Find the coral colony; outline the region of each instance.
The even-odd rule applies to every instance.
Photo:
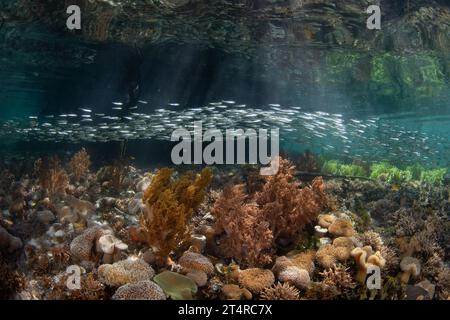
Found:
[[[292,300],[307,299],[448,299],[450,292],[450,273],[445,261],[450,226],[447,220],[449,193],[444,185],[442,174],[419,167],[400,169],[386,163],[375,164],[367,168],[332,160],[322,160],[309,151],[297,158],[303,161],[308,158],[308,167],[321,169],[325,177],[333,174],[372,177],[366,180],[317,177],[308,181],[300,181],[297,176],[298,171],[290,160],[279,158],[279,171],[273,176],[261,176],[257,166],[226,169],[207,167],[198,172],[178,172],[172,168],[162,168],[145,173],[120,160],[92,172],[90,156],[83,148],[65,163],[56,157],[37,160],[26,169],[13,173],[12,168],[4,167],[1,172],[1,198],[2,216],[0,230],[1,270],[1,298],[25,299],[235,299],[239,300],[268,299]],[[378,270],[380,276],[370,285],[368,276]]]

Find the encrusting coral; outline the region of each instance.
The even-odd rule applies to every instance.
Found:
[[[73,156],[69,163],[69,167],[74,181],[77,182],[88,173],[90,164],[91,164],[90,157],[85,148],[83,148]]]
[[[206,167],[196,178],[189,174],[184,175],[178,179],[172,179],[173,169],[163,168],[154,176],[150,185],[145,191],[143,197],[143,201],[145,205],[145,209],[140,219],[140,224],[148,245],[152,247],[156,255],[163,264],[169,256],[170,252],[177,248],[178,245],[189,237],[189,222],[193,213],[199,206],[205,197],[206,189],[212,178],[212,171]]]

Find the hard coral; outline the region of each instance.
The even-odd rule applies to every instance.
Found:
[[[127,258],[128,259],[117,262],[113,264],[103,264],[98,268],[99,280],[103,283],[110,286],[121,286],[130,283],[134,283],[142,281],[151,280],[155,274],[154,269],[144,261],[140,259]]]
[[[80,179],[86,175],[89,170],[89,167],[91,163],[89,154],[86,152],[85,148],[83,148],[73,156],[69,163],[69,167],[72,173],[73,179],[76,182],[80,181]]]
[[[140,222],[141,228],[145,236],[147,243],[154,249],[155,253],[160,260],[164,261],[172,250],[176,249],[180,242],[187,240],[189,233],[189,227],[188,223],[193,213],[199,206],[203,200],[206,193],[205,189],[209,184],[212,177],[212,173],[210,169],[205,169],[195,178],[187,174],[176,180],[172,178],[173,170],[167,168],[163,168],[154,176],[151,184],[144,193],[143,200],[146,206],[145,211],[141,216]]]
[[[253,293],[258,294],[264,289],[272,286],[275,281],[274,274],[270,270],[257,268],[252,268],[240,271],[238,277],[239,284]]]
[[[112,298],[114,300],[166,300],[166,296],[161,288],[155,283],[151,281],[140,281],[142,282],[133,283],[124,285],[118,288]]]
[[[195,271],[193,270],[201,271],[208,275],[214,274],[214,267],[210,260],[206,257],[198,253],[187,251],[181,257],[178,262],[184,270],[189,271]]]
[[[102,229],[99,227],[92,227],[87,229],[80,235],[73,239],[70,246],[70,250],[73,257],[81,261],[88,261],[92,259],[93,255],[93,249],[95,244],[95,240],[102,235]]]
[[[261,294],[261,299],[266,300],[298,300],[299,298],[299,291],[294,287],[286,283],[280,284],[282,283],[277,283],[277,284],[272,286],[272,287],[264,289]]]

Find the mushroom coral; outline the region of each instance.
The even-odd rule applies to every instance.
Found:
[[[186,240],[189,234],[189,221],[193,213],[204,199],[206,193],[205,189],[209,184],[212,178],[212,171],[207,168],[194,178],[192,174],[186,174],[178,179],[172,179],[173,170],[168,168],[161,168],[153,178],[151,183],[144,193],[143,198],[143,202],[145,206],[144,212],[141,216],[140,221],[141,229],[149,246],[153,248],[156,256],[162,263],[166,260],[172,250],[176,249],[181,242]]]

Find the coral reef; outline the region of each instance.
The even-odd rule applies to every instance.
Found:
[[[273,236],[269,227],[269,223],[260,219],[258,208],[254,203],[245,203],[246,197],[242,190],[244,188],[240,185],[231,186],[227,185],[215,203],[212,211],[216,218],[216,222],[213,230],[217,234],[225,233],[225,237],[221,238],[220,243],[220,247],[222,254],[226,257],[232,257],[251,266],[266,265],[272,261],[272,252]]]
[[[66,166],[71,177],[61,189],[51,182],[45,188],[40,180],[61,174],[64,165],[37,164],[35,173],[30,166],[22,165],[15,169],[0,171],[0,247],[1,299],[75,299],[79,300],[124,299],[227,299],[236,300],[269,299],[291,300],[304,299],[448,299],[450,294],[450,275],[448,265],[449,232],[448,211],[450,207],[448,186],[421,177],[426,170],[418,166],[407,168],[412,176],[411,181],[392,185],[379,181],[327,178],[317,179],[310,184],[297,180],[290,162],[282,159],[279,173],[271,177],[258,176],[248,168],[225,170],[216,167],[213,184],[217,190],[207,190],[213,176],[208,168],[197,175],[166,169],[149,172],[130,167],[119,174],[121,182],[116,191],[112,181],[112,166],[100,168],[96,176],[86,171],[75,179],[73,166],[85,157],[81,155]],[[381,290],[370,290],[364,285],[370,265],[381,267]],[[74,264],[81,267],[81,289],[67,289],[67,267]],[[254,186],[240,183],[250,171],[255,175]]]

